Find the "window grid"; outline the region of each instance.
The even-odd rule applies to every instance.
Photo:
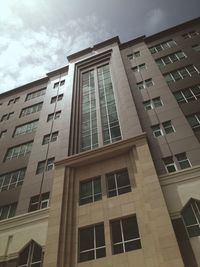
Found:
[[[43,102],[39,102],[41,103],[38,103],[34,105],[27,107],[23,109],[22,110],[20,116],[21,117],[28,116],[26,115],[32,114],[38,112],[42,109]]]
[[[172,156],[164,158],[163,157],[163,162],[165,166],[166,171],[169,173],[171,173],[177,171],[177,167],[174,161]]]
[[[40,195],[36,195],[32,197],[31,197],[30,201],[29,208],[28,212],[37,211],[35,210],[46,208],[49,206],[49,199],[50,193],[48,192],[46,193],[42,193],[40,197]]]
[[[47,122],[58,119],[60,117],[61,113],[61,111],[57,111],[57,112],[49,114],[47,118]]]
[[[26,168],[24,168],[16,171],[10,172],[6,174],[1,175],[0,178],[0,192],[2,191],[6,191],[12,189],[21,185],[22,185],[23,181],[25,176]]]
[[[175,130],[171,122],[172,121],[167,121],[162,123],[164,130],[166,134],[171,134],[169,133],[175,132]]]
[[[102,199],[101,184],[101,177],[96,177],[85,181],[82,181],[80,184],[80,195],[79,204],[81,205],[86,204],[88,203],[97,201]]]
[[[12,204],[0,207],[0,220],[2,220],[10,218],[15,216],[16,206],[17,208],[17,203],[14,203]]]
[[[191,166],[191,164],[188,158],[187,157],[185,152],[183,153],[182,153],[175,155],[179,164],[180,168],[183,169],[190,168]]]
[[[5,114],[2,116],[1,121],[9,120],[14,114],[14,112],[10,112],[12,113]]]
[[[91,71],[82,74],[82,100],[81,131],[81,150],[84,151],[92,149],[98,147],[98,143],[97,124],[96,101],[95,96],[94,73],[94,70],[89,70]]]
[[[39,120],[35,120],[35,121],[30,122],[26,124],[19,126],[17,126],[14,133],[14,137],[20,135],[27,134],[25,133],[30,133],[36,130],[37,129],[38,121]]]
[[[193,37],[198,35],[200,34],[196,31],[191,31],[189,32],[184,34],[181,36],[185,39],[193,38]]]
[[[136,216],[135,215],[130,217],[124,218],[117,220],[111,221],[112,238],[113,254],[115,254],[124,253],[132,250],[141,249],[141,244],[137,222]]]
[[[189,123],[192,128],[192,129],[199,130],[200,128],[200,113],[197,113],[193,114],[187,117],[187,119]]]
[[[200,236],[200,201],[198,200],[191,199],[190,201],[181,213],[183,221],[188,233],[189,237],[191,237]]]
[[[96,225],[81,229],[79,229],[79,262],[81,262],[95,259],[99,258],[104,257],[106,256],[105,245],[105,241],[104,226],[103,224],[100,224]],[[87,237],[94,242],[91,242],[94,244],[88,244],[93,246],[92,247],[85,249],[87,247],[87,243],[85,248],[85,245],[82,243],[86,243],[86,242],[85,238],[83,241],[83,238],[87,236],[83,235],[85,234],[83,233],[87,231],[88,231]]]
[[[143,70],[143,69],[147,69],[146,64],[144,63],[142,64],[141,64],[137,66],[132,68],[133,71],[135,72],[139,72]]]
[[[168,64],[174,63],[174,62],[182,60],[182,59],[186,58],[186,56],[184,52],[180,51],[175,53],[174,53],[164,57],[160,58],[156,60],[157,65],[160,67],[166,66]]]
[[[196,100],[200,98],[200,85],[195,85],[195,86],[181,90],[178,91],[174,93],[174,95],[178,103],[186,103]]]
[[[103,135],[103,145],[107,144],[112,143],[116,141],[121,140],[121,132],[118,117],[115,101],[113,89],[110,72],[109,65],[104,65],[106,66],[99,67],[97,71],[98,79],[98,84],[99,94],[100,104],[101,120]]]
[[[56,102],[57,101],[61,101],[63,98],[63,94],[61,94],[56,96],[55,96],[51,98],[51,104]]]
[[[4,130],[0,132],[0,139],[5,137],[6,136],[7,130]]]
[[[157,53],[166,49],[167,49],[171,48],[177,45],[175,41],[173,40],[170,40],[163,42],[159,44],[149,48],[149,49],[151,53],[152,54]]]
[[[55,132],[54,132],[50,134],[48,134],[43,137],[43,141],[42,144],[45,145],[43,144],[48,144],[49,142],[53,142],[57,141],[58,135],[58,131],[57,131]]]
[[[13,147],[9,148],[6,154],[5,161],[8,160],[12,160],[13,158],[17,158],[22,156],[26,156],[25,155],[30,153],[32,148],[33,141],[26,143]]]
[[[42,248],[37,244],[33,241],[31,241],[31,242],[28,246],[24,248],[22,252],[20,252],[19,259],[19,265],[16,267],[41,267],[42,265]]]
[[[36,169],[36,174],[38,174],[44,172],[45,168],[45,164],[46,166],[46,171],[52,170],[54,167],[54,163],[55,159],[54,157],[52,158],[47,159],[47,163],[45,160],[43,161],[38,162],[37,171]]]
[[[27,94],[25,102],[26,101],[27,101],[43,95],[46,93],[46,88],[41,88],[43,89],[40,89],[36,91],[32,92],[28,94]]]
[[[151,126],[153,133],[154,137],[156,137],[156,138],[160,136],[163,136],[164,135],[162,130],[159,124],[156,125],[152,126]]]
[[[175,82],[179,80],[183,79],[187,77],[190,77],[196,74],[199,74],[199,72],[197,68],[193,65],[189,65],[185,67],[168,73],[164,75],[164,77],[167,83],[170,84],[173,82]]]
[[[150,79],[148,79],[138,83],[137,84],[138,89],[140,90],[150,87],[154,85],[154,83],[151,77]]]
[[[158,98],[154,98],[150,100],[146,101],[143,102],[143,103],[145,110],[150,110],[158,107],[163,106],[163,103],[160,97],[156,97]]]

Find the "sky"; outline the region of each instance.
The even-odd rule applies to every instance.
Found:
[[[200,0],[194,0],[99,0],[5,0],[1,0],[0,5],[1,14],[0,17],[0,93],[7,91],[24,84],[40,78],[45,77],[46,73],[55,69],[59,68],[68,64],[66,56],[78,51],[115,36],[119,36],[122,43],[142,35],[148,36],[168,28],[200,16]]]

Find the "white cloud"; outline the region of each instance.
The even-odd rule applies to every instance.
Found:
[[[0,93],[14,88],[30,81],[43,77],[47,72],[67,64],[66,56],[85,48],[95,43],[110,37],[110,33],[108,32],[104,23],[95,16],[90,16],[68,21],[61,25],[61,21],[51,27],[43,25],[36,30],[34,27],[27,26],[27,23],[18,14],[15,8],[16,0],[7,0],[6,4],[3,5],[4,16],[0,16],[0,29],[1,33],[0,40]],[[30,0],[21,0],[25,9],[27,2],[31,2],[27,7],[36,9],[38,7]]]
[[[146,28],[145,26],[146,33],[150,33],[159,31],[161,26],[163,26],[163,21],[165,20],[166,16],[164,10],[158,7],[159,8],[152,9],[147,13]]]

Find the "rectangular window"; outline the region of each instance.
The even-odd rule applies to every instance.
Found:
[[[10,112],[12,113],[5,114],[2,116],[1,121],[5,121],[10,119],[14,114],[14,112]]]
[[[2,220],[10,218],[15,216],[16,209],[17,205],[17,203],[12,203],[14,204],[10,204],[5,206],[0,207],[0,220]]]
[[[16,158],[24,156],[30,153],[32,148],[33,141],[26,143],[18,145],[18,146],[13,147],[9,148],[6,154],[4,161],[11,160],[14,158]]]
[[[171,134],[169,133],[175,132],[175,130],[171,122],[172,121],[167,121],[162,123],[164,130],[166,134]]]
[[[97,177],[84,181],[80,182],[80,189],[79,204],[81,205],[86,204],[88,203],[97,201],[102,199],[101,184],[101,177]]]
[[[43,193],[40,195],[36,195],[32,197],[31,197],[30,201],[29,208],[28,212],[30,212],[45,208],[47,208],[49,205],[49,198],[50,194],[48,191],[47,193]]]
[[[191,166],[191,164],[188,158],[187,157],[185,152],[175,155],[177,159],[177,160],[179,163],[180,168],[183,169],[190,168]]]
[[[199,130],[200,130],[200,113],[197,113],[193,114],[187,117],[187,119],[189,123],[192,128],[192,129]]]
[[[186,206],[181,213],[183,221],[188,233],[189,237],[193,237],[200,236],[200,202],[199,200],[191,199],[187,205],[186,203]]]
[[[196,52],[200,52],[200,44],[195,44],[197,45],[193,45],[192,47]]]
[[[163,157],[163,162],[165,166],[167,172],[170,173],[177,171],[177,168],[172,156],[164,158]]]
[[[65,84],[65,80],[63,80],[60,82],[60,86],[63,86]]]
[[[156,97],[158,98],[154,98],[150,100],[146,101],[143,102],[143,103],[145,110],[150,110],[158,107],[163,106],[163,104],[160,97]]]
[[[175,41],[173,40],[170,40],[163,42],[157,45],[150,47],[149,49],[151,53],[152,54],[157,53],[166,49],[172,48],[173,47],[177,45]]]
[[[63,94],[58,95],[56,96],[51,98],[51,104],[57,102],[55,101],[59,101],[62,100],[63,96]]]
[[[4,174],[0,175],[0,192],[10,190],[21,185],[22,185],[23,181],[25,176],[26,168],[22,168],[24,169],[21,169]]]
[[[16,136],[25,134],[33,132],[37,129],[38,121],[39,120],[35,120],[33,121],[32,121],[28,123],[18,126],[16,128],[14,132],[14,135],[12,136],[16,137]]]
[[[20,116],[21,117],[22,117],[38,112],[42,109],[43,102],[39,102],[41,103],[38,103],[28,107],[22,109]]]
[[[159,124],[153,126],[151,126],[154,137],[164,136],[162,135],[164,135],[162,130]]]
[[[168,64],[173,63],[177,61],[179,61],[184,58],[186,58],[186,56],[184,52],[180,51],[175,53],[174,53],[158,59],[157,58],[156,62],[159,67],[162,67]]]
[[[112,241],[112,248],[113,254],[117,254],[126,252],[134,250],[141,249],[141,244],[139,232],[136,215],[112,221],[110,222]]]
[[[100,104],[101,122],[103,134],[103,143],[104,145],[115,142],[116,141],[121,140],[121,133],[118,116],[116,106],[114,94],[109,65],[104,65],[106,66],[100,67],[97,70],[98,82],[99,96],[100,100]]]
[[[25,102],[26,101],[27,101],[43,95],[46,93],[46,88],[46,87],[33,92],[27,94]]]
[[[46,160],[38,162],[37,171],[36,169],[36,174],[38,174],[42,173],[46,170],[47,171],[52,170],[54,168],[54,164],[55,158],[53,157],[54,158],[50,158],[45,161]],[[45,167],[46,165],[46,169]]]
[[[105,241],[104,227],[103,223],[95,225],[79,229],[79,262],[82,262],[91,260],[104,257],[106,256]]]
[[[10,105],[14,103],[14,99],[10,99],[12,100],[9,100],[8,105]]]
[[[59,85],[62,86],[65,84],[65,80],[62,80],[59,82],[54,83],[53,89],[54,87],[54,89],[59,87]]]
[[[112,197],[117,196],[121,194],[127,193],[131,191],[130,178],[129,180],[128,170],[126,169],[124,170],[119,171],[109,174],[106,175],[107,185],[107,191],[108,197]]]
[[[200,98],[200,85],[195,85],[195,86],[181,90],[178,91],[174,93],[174,95],[178,103],[186,103],[196,100]]]
[[[43,144],[48,144],[49,142],[53,142],[57,141],[58,133],[58,131],[54,132],[52,134],[48,134],[43,137],[43,141],[42,144],[45,145]]]
[[[173,82],[175,82],[181,79],[184,79],[186,77],[190,77],[194,75],[199,74],[199,73],[198,69],[194,66],[193,65],[189,65],[185,67],[171,72],[164,75],[164,77],[167,83],[169,84]]]
[[[141,64],[137,66],[132,68],[133,71],[135,72],[139,72],[143,70],[144,69],[146,69],[146,64],[144,63],[142,64]]]
[[[137,84],[138,89],[140,90],[150,87],[154,85],[152,78],[151,78],[149,79],[148,79],[138,83]]]
[[[1,131],[0,134],[0,139],[4,138],[6,136],[7,130],[3,130],[5,131]]]
[[[185,39],[193,38],[193,37],[198,35],[200,34],[196,31],[191,31],[189,32],[184,34],[181,36]]]
[[[135,58],[140,57],[141,53],[140,55],[140,51],[137,51],[133,53]]]
[[[61,113],[61,111],[57,111],[57,112],[49,114],[47,120],[47,122],[58,119],[60,117]]]

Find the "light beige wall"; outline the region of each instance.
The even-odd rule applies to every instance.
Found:
[[[48,215],[49,209],[44,209],[38,211],[14,217],[10,219],[4,220],[0,222],[0,262],[9,260],[17,257],[20,250],[31,240],[35,241],[43,247],[44,247],[46,243],[46,239],[48,223]]]

